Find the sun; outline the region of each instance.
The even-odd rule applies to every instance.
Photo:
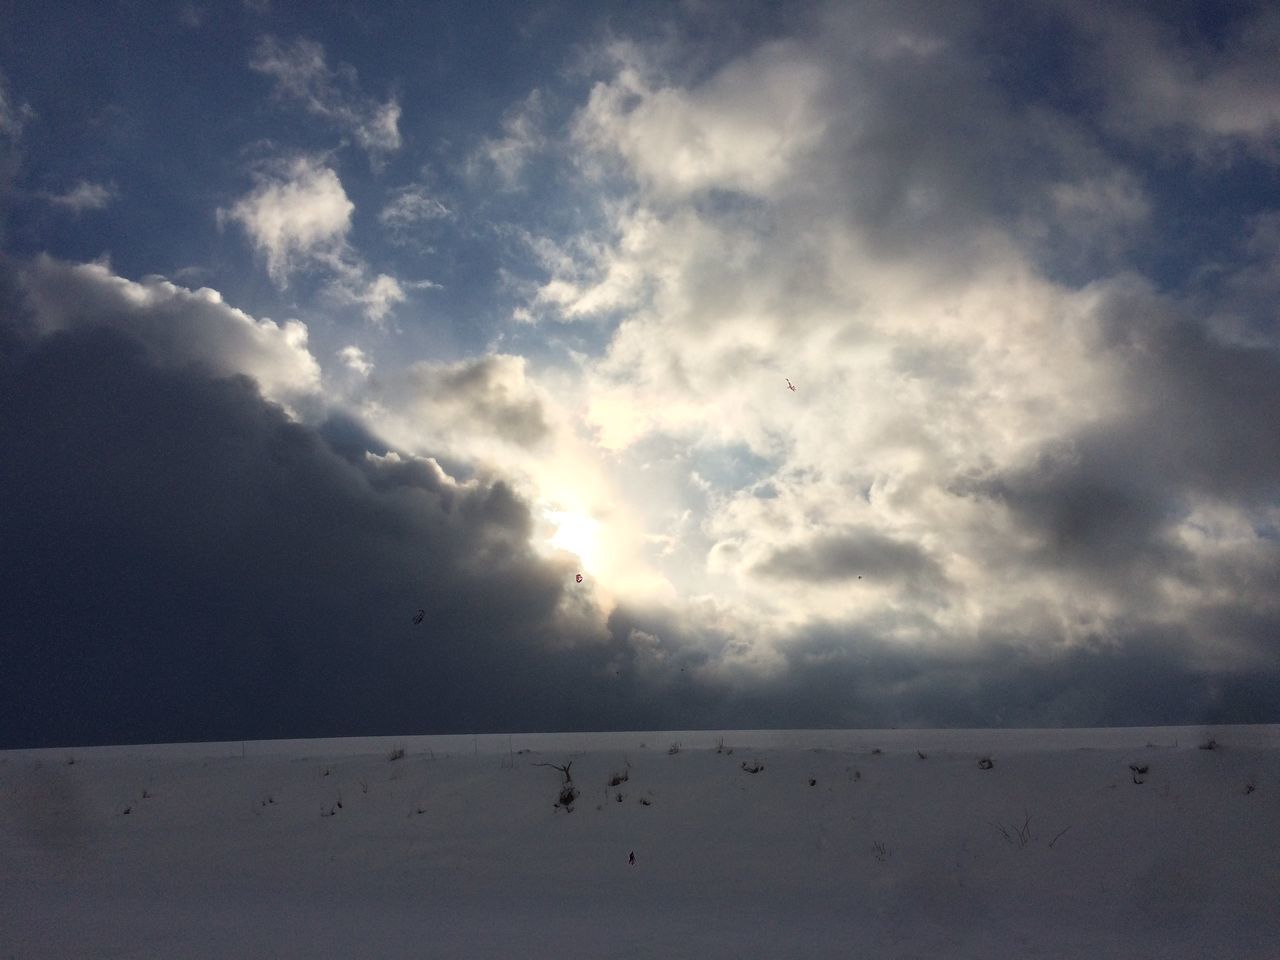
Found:
[[[568,511],[547,511],[545,515],[548,521],[555,526],[555,533],[547,540],[551,547],[564,550],[577,556],[585,569],[593,569],[598,563],[598,540],[597,535],[599,524],[594,520],[582,514]]]

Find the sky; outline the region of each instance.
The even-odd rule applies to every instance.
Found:
[[[0,1],[0,702],[0,747],[406,733],[643,729],[1060,726],[1280,721],[1280,56],[1280,15],[1264,3],[887,2],[479,3],[39,3]]]

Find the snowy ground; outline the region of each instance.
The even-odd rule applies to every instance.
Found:
[[[677,958],[1255,958],[1280,958],[1280,726],[1092,730],[697,732],[438,737],[0,751],[0,958]],[[569,763],[579,796],[570,812],[554,807],[564,777],[550,766]]]

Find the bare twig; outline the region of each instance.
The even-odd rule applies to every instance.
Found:
[[[570,769],[572,765],[572,760],[567,765],[559,765],[551,763],[542,762],[531,764],[534,766],[544,766],[551,767],[561,772],[565,779],[565,784],[572,783]]]
[[[1057,839],[1064,835],[1072,827],[1069,826],[1058,833],[1048,844],[1049,848],[1053,848],[1054,844],[1055,844]]]

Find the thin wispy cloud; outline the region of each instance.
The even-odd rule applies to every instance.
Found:
[[[42,196],[49,202],[77,214],[83,212],[103,209],[114,199],[115,193],[111,186],[82,180],[73,187],[62,193],[47,193]]]
[[[531,158],[547,144],[547,137],[543,130],[545,115],[542,92],[536,88],[519,103],[509,108],[502,120],[502,136],[484,139],[471,159],[473,169],[482,167],[493,172],[505,189],[514,190],[521,186],[523,174]]]
[[[423,185],[409,184],[394,191],[378,215],[378,221],[387,231],[387,235],[393,242],[401,244],[413,242],[421,230],[435,221],[450,219],[455,215],[442,201],[432,195]]]
[[[309,113],[322,118],[350,136],[374,158],[396,151],[402,146],[399,125],[402,108],[394,96],[382,103],[362,93],[355,69],[342,63],[332,69],[328,66],[323,46],[313,41],[298,37],[290,44],[283,44],[273,36],[265,36],[255,45],[250,63],[252,69],[274,79],[277,96],[302,103]]]

